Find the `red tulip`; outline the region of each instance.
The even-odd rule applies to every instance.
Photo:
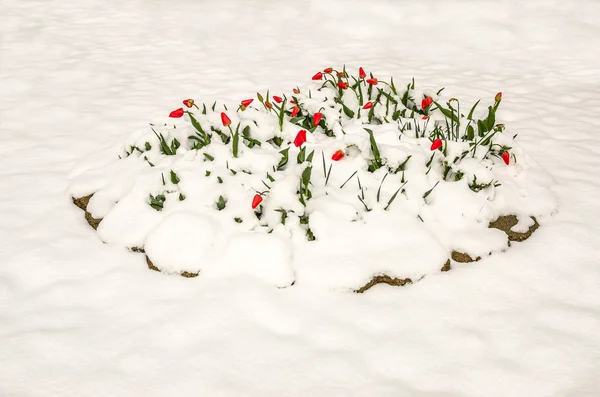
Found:
[[[312,78],[312,80],[322,80],[323,76],[321,72],[317,72]]]
[[[191,108],[194,104],[194,100],[192,99],[187,99],[183,101],[183,103],[186,107]]]
[[[296,104],[296,101],[293,99],[291,99],[290,102],[292,104]]]
[[[427,97],[422,100],[422,109],[424,110],[430,106],[433,102],[433,98],[429,97]]]
[[[253,99],[246,99],[241,101],[241,105],[244,107],[248,107],[253,101]]]
[[[320,122],[322,118],[322,113],[318,112],[314,114],[313,118],[313,122],[314,126],[317,126]]]
[[[330,67],[327,68],[322,71],[325,73],[330,73],[334,70]]]
[[[501,156],[506,165],[509,165],[510,163],[510,154],[507,152],[503,152]]]
[[[300,93],[299,89],[295,88],[293,88],[293,93],[295,94],[299,94]]]
[[[371,85],[377,85],[378,81],[377,78],[370,78],[372,79],[367,79],[366,82]]]
[[[360,79],[364,79],[367,76],[363,68],[361,66],[359,69],[359,77]]]
[[[173,110],[169,115],[170,118],[180,118],[183,116],[184,112],[182,108],[178,108],[180,109]]]
[[[495,97],[495,101],[498,102],[502,99],[502,92],[498,92]]]
[[[278,96],[273,96],[273,100],[277,103],[281,103],[282,102],[282,98]]]
[[[294,140],[294,145],[297,147],[299,147],[306,142],[306,130],[300,130]]]
[[[344,152],[341,150],[337,150],[332,156],[332,160],[337,161],[341,160],[344,156]]]
[[[424,115],[422,118],[422,120],[426,120],[430,117],[428,115]]]
[[[268,102],[265,102],[265,106],[269,109],[272,109],[273,107],[273,106],[270,102],[266,101]]]
[[[223,112],[221,112],[221,119],[223,126],[227,127],[228,126],[231,124],[231,121],[227,115]]]
[[[340,88],[345,90],[346,89],[349,87],[349,83],[347,82],[338,82],[336,85]]]
[[[437,138],[439,139],[435,139],[432,144],[430,150],[433,151],[438,149],[442,147],[443,143],[441,139]]]
[[[363,107],[363,109],[371,109],[373,107],[373,103],[370,101],[366,103]]]
[[[255,194],[252,201],[252,209],[255,209],[263,200],[262,196],[259,194]]]
[[[345,77],[345,73],[342,71],[343,72],[338,72],[338,76],[341,77]]]
[[[291,116],[292,118],[296,116],[299,113],[300,109],[299,107],[294,107],[291,112]]]

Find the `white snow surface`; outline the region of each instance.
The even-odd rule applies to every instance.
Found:
[[[196,396],[600,396],[600,290],[599,150],[595,137],[600,126],[600,60],[594,49],[600,45],[600,3],[593,1],[417,2],[393,1],[204,2],[122,2],[91,0],[78,3],[4,0],[0,5],[0,128],[1,215],[0,234],[0,395],[15,396]],[[216,227],[208,211],[182,206],[183,213],[160,212],[136,204],[162,183],[156,177],[138,178],[113,165],[115,153],[135,130],[141,139],[150,120],[158,122],[184,98],[237,102],[261,91],[282,92],[306,81],[315,71],[343,64],[408,82],[413,76],[423,90],[446,86],[446,91],[468,103],[501,91],[505,94],[497,118],[514,134],[530,168],[507,189],[497,189],[494,201],[528,213],[558,211],[540,219],[541,227],[530,239],[503,252],[503,241],[485,228],[455,230],[434,211],[444,209],[444,199],[460,193],[440,184],[431,195],[431,213],[423,212],[423,219],[440,225],[396,241],[377,230],[379,243],[353,234],[352,209],[339,205],[332,220],[331,203],[316,204],[310,217],[315,229],[337,228],[338,233],[320,232],[326,239],[350,239],[342,258],[327,252],[327,240],[301,244],[281,228],[269,235],[230,230],[237,237],[223,242],[216,234],[179,263],[163,259],[174,273],[196,265],[202,256],[227,251],[225,266],[206,261],[206,276],[190,279],[148,271],[143,256],[123,249],[142,243],[177,244],[211,235]],[[437,266],[449,246],[483,254],[495,243],[494,254],[472,264],[454,264],[450,273],[430,272],[422,281],[404,288],[378,286],[361,295],[318,287],[340,263],[358,267],[368,259],[394,274],[424,274],[401,259],[414,256],[413,249]],[[70,194],[86,194],[100,185],[104,189],[89,202],[94,215],[107,215],[95,233],[70,201]],[[213,183],[186,185],[185,163],[181,161],[181,189],[191,195],[214,194],[206,199],[214,204],[220,193]],[[340,271],[339,286],[354,284],[357,273]],[[183,216],[187,229],[174,230],[168,219]],[[431,239],[430,250],[417,250],[411,242]],[[259,170],[271,161],[265,155],[251,160]],[[292,258],[303,261],[305,272],[294,272]],[[261,270],[247,278],[246,262]],[[235,207],[236,190],[228,193],[228,206]],[[267,199],[287,201],[284,191]],[[194,159],[189,157],[188,176],[194,174]],[[525,190],[528,200],[511,194]],[[514,230],[528,227],[526,217]],[[145,166],[132,160],[129,169]],[[324,260],[332,266],[314,266]]]

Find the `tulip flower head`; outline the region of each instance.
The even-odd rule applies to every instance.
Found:
[[[300,130],[297,134],[294,140],[294,145],[297,147],[299,147],[306,142],[306,130]]]
[[[341,150],[337,150],[337,151],[333,153],[332,157],[331,157],[333,161],[337,161],[341,160],[344,156],[344,152]]]
[[[438,138],[439,139],[435,139],[432,144],[430,150],[433,151],[438,149],[442,147],[443,145],[443,144],[442,140]]]
[[[252,209],[255,209],[263,200],[262,196],[260,194],[256,194],[253,198],[252,203]]]
[[[180,109],[173,110],[169,115],[170,118],[180,118],[182,117],[184,113],[183,108],[178,108]]]

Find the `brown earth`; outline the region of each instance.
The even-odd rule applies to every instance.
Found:
[[[519,219],[514,215],[504,215],[489,224],[489,228],[495,228],[501,230],[507,234],[509,241],[513,241],[520,242],[525,240],[529,238],[540,226],[536,218],[532,216],[534,223],[529,229],[528,231],[523,233],[511,231],[511,228],[517,224]]]
[[[87,207],[91,198],[94,195],[92,194],[86,196],[78,198],[72,197],[72,200],[74,204],[85,212],[85,218],[89,225],[95,230],[97,229],[99,225],[103,218],[95,218],[87,211]]]
[[[388,284],[392,286],[403,286],[412,283],[412,280],[408,278],[405,279],[393,278],[387,275],[375,275],[366,285],[353,292],[360,293],[364,293],[364,292],[377,284],[383,283]]]
[[[480,257],[473,258],[468,254],[456,251],[452,251],[451,254],[451,258],[456,262],[463,263],[467,263],[479,261],[482,258]]]
[[[153,264],[149,257],[146,254],[146,260],[148,268],[155,271],[161,272],[161,270]],[[178,273],[182,276],[188,278],[193,278],[198,276],[199,272],[194,273],[185,271],[182,271],[184,272]]]

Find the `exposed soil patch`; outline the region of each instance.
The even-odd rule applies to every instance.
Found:
[[[446,272],[450,270],[451,270],[451,263],[449,258],[441,269],[442,272]]]
[[[468,254],[456,251],[452,251],[451,254],[451,258],[456,262],[463,263],[467,263],[479,261],[482,258],[480,257],[473,258]]]
[[[72,200],[74,204],[85,212],[85,218],[88,223],[92,228],[96,230],[103,218],[95,218],[87,211],[87,207],[91,198],[94,194],[90,194],[90,195],[78,198],[72,197]]]
[[[407,284],[411,284],[412,280],[408,278],[405,279],[393,278],[387,275],[376,275],[365,285],[359,289],[353,292],[360,293],[364,293],[364,292],[377,284],[384,283],[393,286],[403,286]]]
[[[149,269],[160,272],[162,271],[159,268],[154,265],[147,255],[146,256],[146,261]],[[178,273],[182,276],[188,278],[193,278],[198,276],[199,272],[194,273],[185,271],[182,271],[184,272]]]
[[[530,226],[528,231],[523,233],[511,231],[511,228],[517,224],[519,219],[514,215],[504,215],[489,224],[489,228],[495,228],[501,230],[507,234],[509,241],[513,241],[520,242],[525,240],[529,238],[532,234],[535,231],[539,228],[539,224],[534,216],[530,217],[535,223],[531,226]]]

